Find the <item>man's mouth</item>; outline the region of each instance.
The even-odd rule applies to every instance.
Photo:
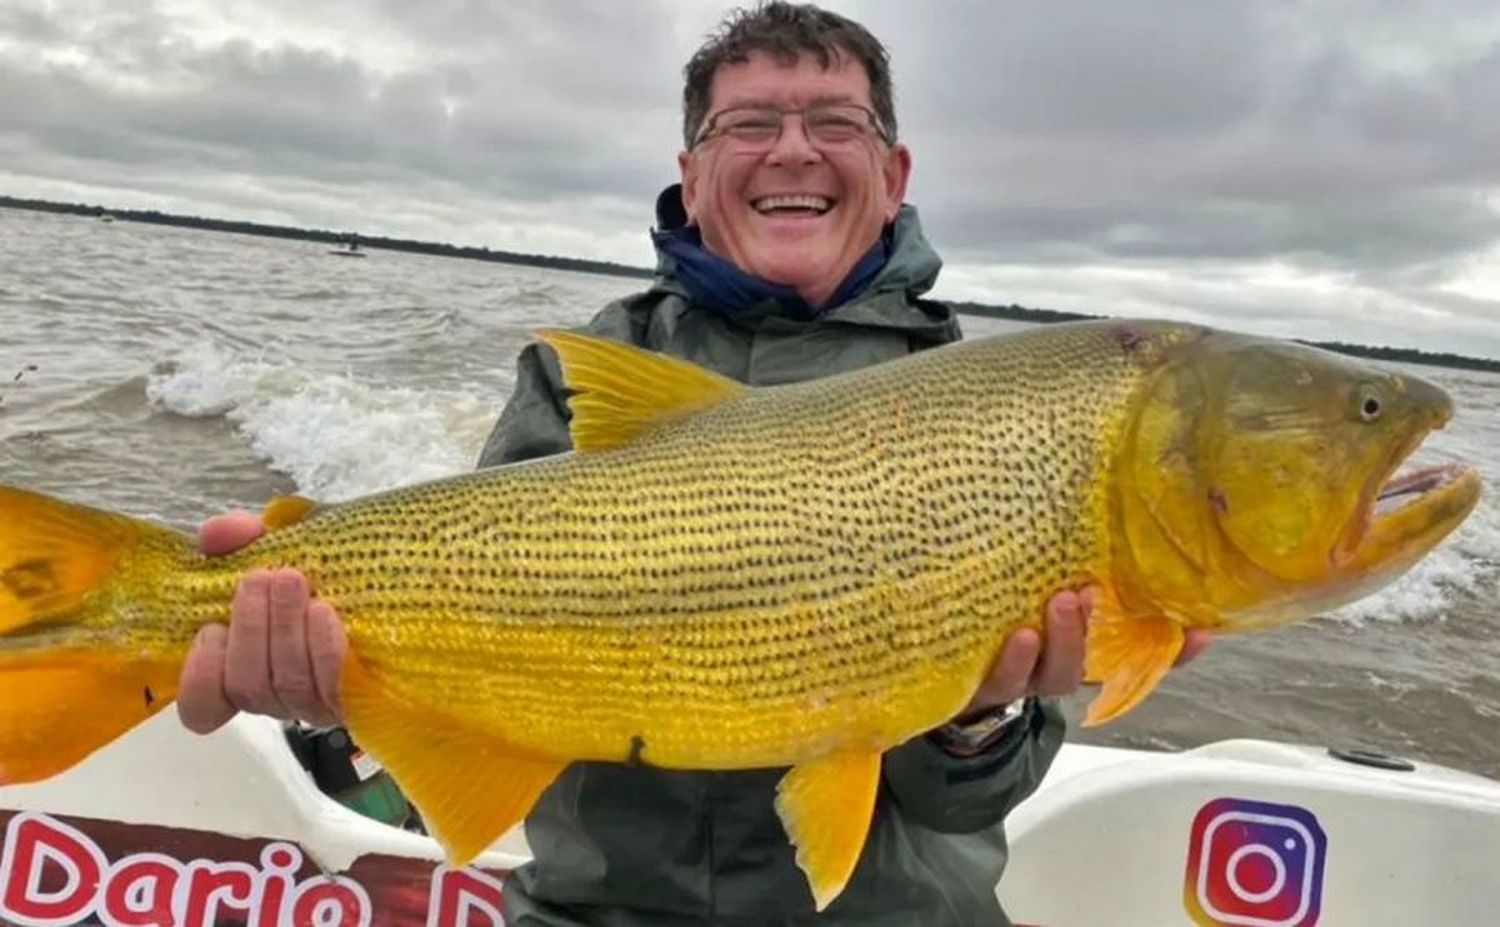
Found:
[[[833,201],[825,197],[813,195],[798,194],[796,195],[779,195],[762,197],[752,201],[751,205],[760,215],[779,216],[814,216],[826,214],[833,207]]]

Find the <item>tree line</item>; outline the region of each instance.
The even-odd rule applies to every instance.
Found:
[[[528,266],[629,277],[650,278],[653,270],[610,262],[505,251],[346,232],[300,228],[243,221],[171,214],[153,210],[110,209],[102,206],[23,199],[0,195],[0,207],[4,207],[83,216],[269,237],[311,241],[346,247],[354,243],[363,249],[376,249],[491,261]]]

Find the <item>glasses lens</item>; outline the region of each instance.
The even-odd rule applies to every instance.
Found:
[[[750,145],[773,144],[780,131],[782,115],[778,110],[767,108],[743,108],[723,111],[716,119],[711,134],[726,136],[735,141]]]
[[[852,105],[830,105],[811,108],[805,112],[804,119],[808,135],[814,142],[827,145],[846,144],[863,138],[875,132],[871,114],[863,107]]]
[[[852,104],[816,105],[803,110],[782,110],[771,107],[743,107],[724,110],[709,119],[699,139],[700,143],[716,137],[724,137],[740,147],[753,149],[768,148],[775,144],[780,135],[785,116],[794,113],[801,115],[807,138],[817,146],[835,146],[849,144],[880,133],[875,115],[865,107]]]

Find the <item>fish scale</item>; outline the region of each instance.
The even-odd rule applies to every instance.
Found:
[[[1098,531],[1075,531],[1057,512],[1078,512],[1071,524],[1098,525],[1106,458],[1142,368],[1109,330],[957,347],[821,383],[755,389],[624,447],[481,472],[324,508],[305,521],[274,532],[242,555],[196,560],[182,581],[199,604],[192,615],[158,612],[162,623],[186,630],[223,614],[231,578],[253,566],[298,565],[346,621],[352,648],[380,679],[435,710],[452,708],[520,747],[592,759],[625,759],[639,738],[651,763],[702,768],[790,764],[811,746],[827,750],[847,735],[893,744],[931,726],[964,702],[1004,635],[1021,623],[1036,624],[1047,594],[1098,567],[1108,542]]]

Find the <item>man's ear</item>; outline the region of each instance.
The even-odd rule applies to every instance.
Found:
[[[913,163],[910,151],[904,144],[898,142],[892,145],[883,160],[882,168],[884,177],[886,198],[885,221],[888,224],[894,221],[905,198]]]
[[[696,201],[696,187],[698,176],[696,165],[691,152],[682,150],[678,155],[678,160],[681,182],[681,195],[682,203],[690,225],[694,220],[694,205]]]

